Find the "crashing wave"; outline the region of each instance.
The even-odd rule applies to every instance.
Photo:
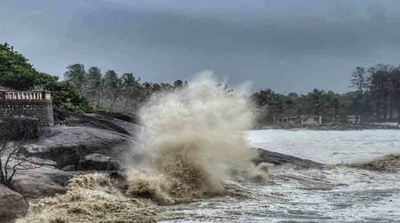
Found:
[[[149,100],[139,112],[142,124],[146,130],[137,135],[142,148],[134,148],[134,150],[143,150],[146,158],[140,165],[128,161],[126,167],[126,176],[114,178],[99,174],[92,174],[79,176],[73,179],[66,194],[40,200],[32,204],[31,212],[26,218],[20,219],[18,223],[41,222],[154,222],[156,214],[154,210],[155,204],[166,205],[191,201],[195,199],[227,194],[239,196],[241,189],[233,184],[224,183],[232,178],[232,173],[257,180],[261,183],[268,175],[263,166],[256,168],[252,161],[254,155],[250,149],[244,132],[252,126],[254,117],[251,104],[246,96],[239,90],[229,90],[206,75],[198,79],[187,86],[177,90],[156,95]]]
[[[69,189],[66,194],[58,195],[54,197],[42,199],[35,202],[31,202],[30,213],[25,217],[17,221],[17,223],[67,223],[71,222],[84,223],[100,222],[109,223],[113,222],[132,223],[156,222],[155,216],[156,212],[146,201],[133,198],[129,198],[120,193],[118,189],[112,185],[110,178],[102,174],[90,174],[74,177],[69,185]]]

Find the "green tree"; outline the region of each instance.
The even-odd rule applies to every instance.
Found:
[[[84,93],[85,91],[85,97],[90,101],[92,105],[96,108],[100,107],[100,101],[102,97],[103,93],[103,88],[102,75],[101,70],[97,67],[90,67],[88,71],[86,78],[86,83]]]
[[[112,70],[110,70],[105,73],[103,80],[106,101],[108,101],[108,110],[110,111],[114,111],[114,106],[118,99],[120,98],[122,89],[122,84],[121,80],[116,72]]]
[[[130,113],[136,111],[144,100],[145,96],[144,88],[142,86],[140,82],[140,79],[136,78],[135,77],[132,73],[124,73],[121,78],[122,96],[123,98],[122,102],[123,108],[121,108],[122,111]]]
[[[76,89],[72,86],[70,82],[62,81],[64,82],[56,82],[48,86],[48,88],[52,93],[53,104],[56,108],[60,109],[64,109],[69,111],[78,112],[76,111],[83,112],[88,112],[92,111],[92,109],[87,100],[78,93]]]
[[[77,89],[80,95],[84,95],[84,89],[86,82],[86,73],[84,65],[80,64],[74,64],[67,67],[67,71],[64,74],[64,79],[69,82],[71,83],[71,85]]]
[[[352,85],[351,86],[361,93],[363,93],[368,86],[366,75],[367,70],[363,67],[359,67],[359,65],[352,74],[352,78],[351,81]]]
[[[13,89],[20,90],[27,90],[40,87],[45,88],[49,84],[57,81],[57,77],[52,76],[44,73],[40,73],[36,71],[26,58],[12,47],[6,43],[0,45],[0,85],[8,87]]]

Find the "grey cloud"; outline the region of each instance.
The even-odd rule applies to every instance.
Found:
[[[147,80],[170,81],[176,79],[190,79],[190,75],[203,69],[213,69],[233,83],[239,83],[250,79],[255,83],[255,88],[271,87],[280,91],[303,91],[315,87],[338,90],[345,90],[348,85],[349,74],[356,65],[372,65],[376,63],[398,63],[400,44],[399,18],[396,14],[400,9],[400,3],[393,1],[354,0],[350,1],[283,1],[293,4],[293,8],[276,1],[237,1],[235,6],[226,0],[216,3],[193,1],[131,1],[123,0],[101,1],[86,0],[60,1],[41,0],[35,1],[6,1],[7,9],[0,9],[0,41],[9,41],[30,57],[35,65],[43,71],[60,74],[68,64],[80,62],[90,65],[98,65],[106,69],[135,72]]]

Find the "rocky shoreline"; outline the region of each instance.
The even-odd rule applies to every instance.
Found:
[[[140,127],[134,122],[103,115],[90,115],[90,122],[75,121],[73,126],[58,126],[47,129],[41,137],[24,145],[24,154],[40,165],[37,169],[21,171],[16,176],[11,189],[0,185],[0,219],[6,219],[8,223],[26,214],[31,200],[67,193],[67,186],[72,178],[84,174],[96,172],[105,173],[123,173],[123,164],[126,159],[126,154],[133,157],[139,155],[131,152],[127,153],[135,144],[135,137],[128,133]],[[319,169],[329,167],[324,164],[262,149],[254,148],[257,155],[253,160],[256,165],[264,163],[274,166],[290,165],[296,169]],[[383,170],[378,163],[362,164],[354,167],[379,170]],[[387,158],[384,167],[389,162]]]

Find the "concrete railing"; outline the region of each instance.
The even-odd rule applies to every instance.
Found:
[[[7,91],[5,92],[0,92],[0,100],[14,100],[19,101],[19,100],[38,101],[45,100],[50,101],[51,99],[51,95],[49,92],[43,91]]]

